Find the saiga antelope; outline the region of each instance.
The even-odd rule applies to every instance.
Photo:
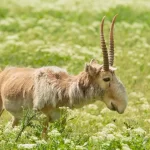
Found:
[[[65,106],[71,108],[80,106],[81,107],[86,104],[99,100],[103,101],[110,110],[114,110],[121,114],[123,113],[127,105],[127,96],[125,88],[121,81],[117,77],[115,74],[115,70],[117,70],[113,67],[114,57],[114,41],[113,34],[114,24],[116,19],[116,15],[112,21],[110,32],[110,39],[109,56],[106,45],[103,32],[104,18],[102,19],[100,32],[101,36],[100,35],[103,58],[103,65],[98,64],[97,60],[91,60],[91,62],[85,65],[84,70],[75,76],[68,74],[65,70],[55,66],[44,67],[40,68],[19,68],[15,67],[5,68],[0,74],[0,111],[5,109],[13,115],[13,121],[12,126],[17,125],[22,116],[22,110],[28,108],[39,111],[43,112],[47,117],[47,122],[54,120],[56,116],[55,113],[59,111],[59,107]]]

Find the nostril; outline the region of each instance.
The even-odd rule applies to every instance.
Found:
[[[112,110],[115,110],[113,111],[117,110],[115,105],[111,102]]]

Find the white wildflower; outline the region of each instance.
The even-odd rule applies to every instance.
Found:
[[[150,123],[150,119],[145,119],[144,122],[146,122]]]
[[[115,124],[111,123],[110,123],[106,125],[106,127],[116,129],[117,127]]]
[[[17,133],[18,132],[20,131],[20,126],[15,126],[12,130]]]
[[[81,126],[84,126],[89,125],[90,121],[91,120],[85,120],[84,122],[84,120],[81,122]]]
[[[125,142],[131,142],[132,138],[133,137],[124,137],[123,140]]]
[[[108,135],[107,131],[103,130],[104,131],[98,132],[95,134],[99,141],[100,139],[101,141],[107,138],[107,133]]]
[[[76,146],[76,150],[87,150],[85,147],[78,145]]]
[[[71,140],[69,139],[64,139],[64,143],[67,144],[71,143]]]
[[[82,35],[80,35],[79,38],[81,40],[85,40],[86,38],[86,36]]]
[[[71,139],[65,139],[64,137],[64,142],[67,146],[67,144],[74,148],[75,144],[74,143]]]
[[[22,149],[20,148],[25,149],[32,149],[36,147],[36,144],[18,144],[18,149]]]
[[[122,150],[131,150],[129,146],[126,144],[122,144]]]
[[[111,141],[112,140],[116,139],[114,138],[116,137],[112,134],[107,134],[106,138]]]
[[[8,40],[18,40],[19,36],[18,38],[18,35],[10,35],[5,38]]]
[[[12,129],[12,122],[10,121],[6,124],[5,129]]]
[[[98,106],[94,104],[90,104],[86,107],[90,110],[97,110],[98,108]]]
[[[136,108],[131,107],[133,106],[128,106],[127,110],[129,111],[127,112],[138,112],[138,109]]]
[[[8,129],[6,126],[3,133],[6,135],[12,133],[12,129],[8,127]]]
[[[139,98],[144,97],[144,94],[140,92],[136,93],[138,92],[131,92],[130,95],[132,97]]]
[[[31,136],[30,139],[32,141],[37,141],[39,139],[35,136]]]
[[[150,106],[147,102],[147,104],[142,104],[141,107],[142,110],[150,110]]]
[[[61,135],[57,129],[53,129],[52,131],[48,133],[48,136],[51,136],[56,137],[61,136]]]
[[[28,134],[28,131],[23,131],[21,137],[22,135],[22,139],[23,137],[26,138]]]
[[[109,112],[111,111],[107,108],[103,108],[101,111],[101,114],[104,114]]]
[[[115,125],[112,123],[108,124],[103,128],[103,131],[107,133],[111,133],[117,128],[116,125]]]
[[[133,133],[134,132],[139,135],[143,135],[147,132],[145,130],[139,127],[135,129],[133,129]]]
[[[133,55],[134,54],[133,51],[128,51],[128,55]]]
[[[142,96],[139,100],[142,102],[147,102],[147,98],[143,97]]]
[[[74,45],[75,48],[79,49],[83,48],[79,45]]]
[[[35,142],[39,145],[46,145],[47,143],[43,138],[42,140],[38,140]]]
[[[122,134],[120,133],[114,133],[115,137],[120,138],[118,139],[123,139],[124,138]]]
[[[100,141],[98,140],[103,140],[103,138],[96,136],[91,136],[89,139],[90,142],[93,143],[98,143]]]

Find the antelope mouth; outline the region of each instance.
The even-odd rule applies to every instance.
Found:
[[[112,105],[111,110],[116,111],[117,111],[117,108],[115,104],[111,103],[111,107]]]
[[[120,114],[124,113],[124,111],[120,111],[115,104],[111,103],[112,108],[111,109],[111,110],[116,111]]]

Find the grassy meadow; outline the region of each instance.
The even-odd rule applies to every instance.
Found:
[[[109,35],[109,29],[113,15],[118,14],[115,26],[115,66],[118,68],[116,72],[117,76],[121,79],[127,89],[128,97],[128,106],[124,114],[119,114],[110,110],[100,101],[83,107],[83,108],[72,110],[68,110],[67,121],[66,127],[62,125],[60,120],[50,125],[47,140],[43,140],[40,135],[42,128],[41,119],[43,116],[38,117],[37,121],[33,121],[31,125],[24,130],[16,143],[15,141],[23,124],[13,129],[10,126],[11,115],[6,110],[0,119],[0,150],[16,150],[20,149],[47,150],[150,150],[150,60],[150,1],[146,0],[110,0],[106,2],[106,0],[17,0],[0,0],[0,66],[2,69],[6,66],[18,66],[37,67],[55,65],[65,68],[72,74],[77,74],[83,70],[85,63],[94,58],[98,60],[102,65],[102,55],[100,45],[99,27],[102,17],[106,16],[104,29],[105,33],[105,38],[108,45]]]

